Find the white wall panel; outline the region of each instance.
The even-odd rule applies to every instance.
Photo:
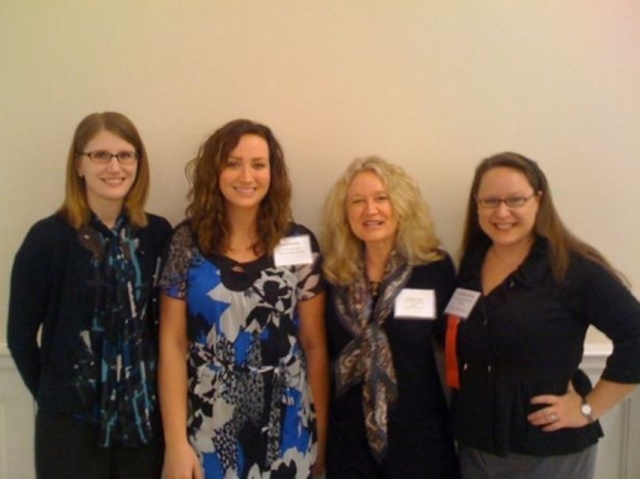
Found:
[[[5,346],[0,343],[0,478],[34,479],[33,446],[34,407],[29,394],[19,377]],[[640,393],[636,393],[604,417],[601,422],[606,436],[599,444],[596,479],[640,479],[640,456],[634,446],[640,443]],[[599,376],[610,348],[604,345],[587,347],[582,367],[595,383]]]
[[[5,346],[0,343],[0,479],[35,479],[33,453],[34,405],[28,392],[16,370]]]

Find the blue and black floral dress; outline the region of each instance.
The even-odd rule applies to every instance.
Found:
[[[299,342],[298,302],[312,298],[322,290],[320,278],[320,256],[316,240],[310,231],[299,225],[292,225],[291,236],[308,235],[312,246],[312,260],[310,264],[276,267],[271,256],[263,256],[249,263],[239,264],[224,256],[206,257],[198,247],[187,222],[176,227],[161,282],[162,291],[169,296],[187,301],[187,328],[190,345],[188,355],[189,440],[199,456],[207,478],[308,478],[316,455],[315,421],[304,353]]]

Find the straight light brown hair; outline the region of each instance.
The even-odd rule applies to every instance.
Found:
[[[65,199],[58,211],[74,228],[78,229],[88,224],[90,220],[91,211],[88,204],[85,180],[78,175],[77,167],[86,146],[92,139],[102,131],[107,131],[121,138],[133,146],[137,155],[137,173],[134,183],[125,198],[123,208],[132,226],[137,227],[145,227],[148,222],[144,209],[149,189],[149,166],[147,152],[138,131],[132,122],[123,114],[115,112],[91,113],[79,123],[74,134],[67,158]]]
[[[615,277],[624,283],[625,279],[620,273],[616,271],[598,250],[578,238],[568,230],[561,220],[554,205],[550,188],[546,177],[536,162],[522,155],[511,152],[504,152],[485,159],[477,166],[468,199],[466,218],[461,249],[461,257],[465,256],[471,248],[483,243],[490,244],[491,240],[480,227],[478,216],[477,194],[483,177],[489,170],[499,167],[511,168],[523,174],[534,191],[540,198],[539,207],[534,226],[534,233],[545,238],[550,242],[549,259],[554,277],[559,282],[563,282],[567,274],[572,254],[580,255],[602,266]]]

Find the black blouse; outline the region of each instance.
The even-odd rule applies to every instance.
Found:
[[[525,262],[500,285],[485,296],[480,297],[469,317],[460,324],[457,343],[460,369],[461,388],[453,395],[454,434],[461,444],[499,455],[506,455],[511,452],[540,456],[578,452],[595,443],[603,434],[598,422],[583,427],[546,432],[528,422],[527,415],[538,408],[530,404],[531,397],[542,394],[564,395],[570,380],[579,394],[586,395],[591,388],[590,379],[578,368],[583,356],[583,345],[588,325],[594,325],[613,341],[614,348],[601,378],[620,383],[640,383],[640,304],[626,287],[601,266],[583,257],[572,256],[566,281],[560,284],[553,277],[548,257],[548,240],[538,238]],[[488,244],[470,253],[462,262],[459,274],[459,287],[481,291],[481,268]]]

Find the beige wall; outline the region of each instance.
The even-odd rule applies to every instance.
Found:
[[[152,192],[148,210],[167,216],[174,224],[181,219],[187,185],[182,168],[206,135],[226,121],[240,116],[270,124],[284,145],[295,187],[294,210],[298,220],[316,229],[323,194],[351,158],[373,152],[401,164],[417,179],[431,205],[440,235],[450,252],[458,248],[465,198],[474,166],[482,157],[510,148],[538,160],[549,177],[561,214],[575,232],[600,248],[633,281],[635,293],[640,292],[640,214],[640,4],[635,0],[482,0],[328,0],[324,1],[120,0],[0,0],[0,220],[3,225],[0,258],[0,342],[4,341],[11,260],[31,223],[52,212],[62,200],[65,156],[76,122],[92,111],[117,110],[129,115],[141,131],[152,157]]]

